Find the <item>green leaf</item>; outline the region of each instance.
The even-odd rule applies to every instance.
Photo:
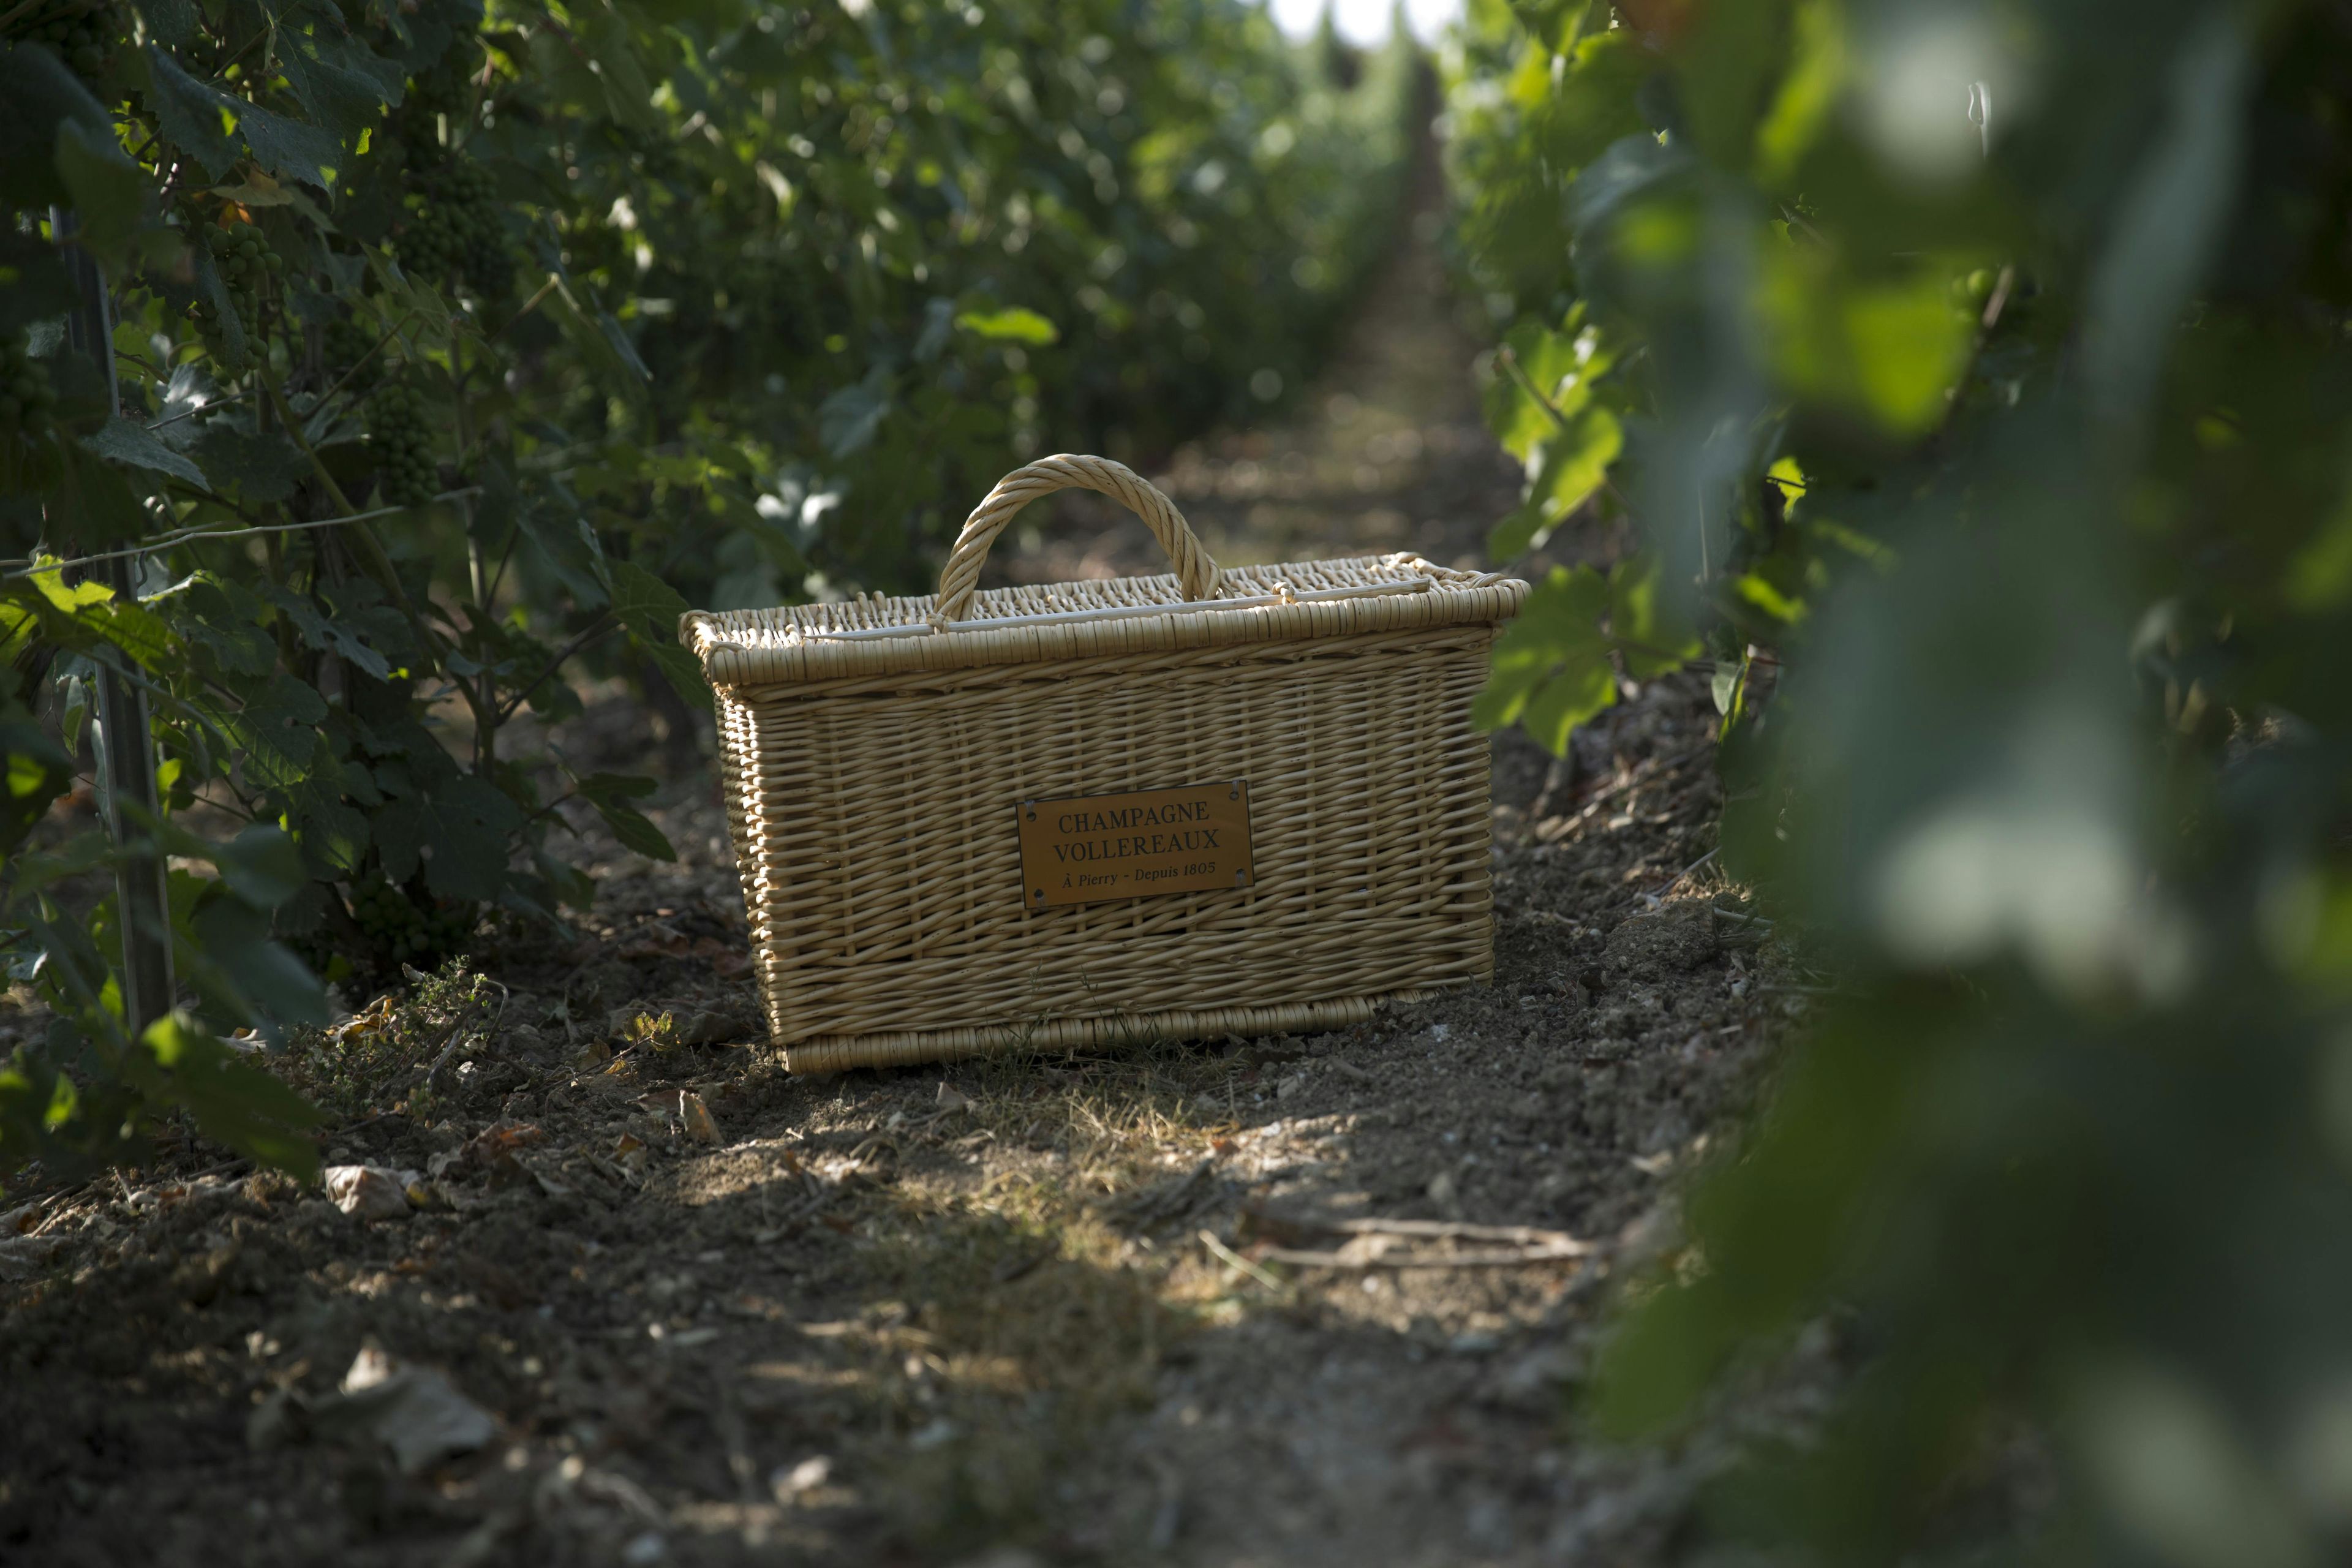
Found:
[[[1580,306],[1557,331],[1531,322],[1522,323],[1507,333],[1485,395],[1486,420],[1502,446],[1523,463],[1530,461],[1542,443],[1590,401],[1592,382],[1610,368],[1612,357],[1601,351],[1597,329],[1582,325]]]
[[[522,812],[506,794],[473,774],[459,773],[433,783],[427,790],[390,802],[375,817],[373,837],[387,877],[404,882],[422,864],[427,887],[439,897],[477,901],[494,901],[503,883],[510,836],[522,826]]]
[[[571,594],[577,606],[592,610],[608,602],[604,551],[593,527],[575,507],[533,505],[519,501],[513,516],[524,538]],[[513,482],[501,465],[486,465],[485,483],[493,488]]]
[[[625,15],[614,5],[583,8],[571,16],[579,46],[586,51],[593,65],[593,80],[600,89],[607,110],[620,124],[640,131],[658,131],[663,122],[652,105],[651,76],[637,48]]]
[[[1801,0],[1795,10],[1790,63],[1756,133],[1757,161],[1761,178],[1775,185],[1789,180],[1820,136],[1845,83],[1847,57],[1843,10],[1837,0]]]
[[[2323,522],[2310,532],[2287,566],[2284,593],[2287,603],[2298,610],[2311,612],[2335,609],[2352,598],[2352,489],[2348,489]]]
[[[82,444],[91,451],[110,460],[165,473],[208,490],[211,486],[195,462],[165,446],[141,423],[117,415],[95,434],[83,437]]]
[[[292,839],[279,828],[267,824],[252,824],[241,830],[232,841],[215,847],[211,857],[229,889],[257,909],[275,909],[293,899],[308,879]]]
[[[175,671],[184,657],[183,646],[167,623],[138,602],[118,599],[107,584],[90,579],[68,588],[63,584],[60,571],[39,572],[24,581],[39,598],[41,626],[51,637],[86,654],[99,654],[102,648],[118,649],[135,663],[161,675]]]
[[[71,205],[75,199],[56,158],[33,154],[34,149],[56,150],[68,125],[77,128],[77,146],[94,149],[113,140],[112,121],[106,110],[45,44],[0,44],[0,195],[27,209],[51,204]]]
[[[1615,700],[1615,675],[1599,623],[1610,605],[1610,584],[1592,567],[1555,568],[1531,591],[1518,616],[1496,641],[1488,682],[1473,704],[1472,721],[1483,730],[1525,721],[1531,735],[1556,752],[1564,748],[1569,730]]]
[[[46,814],[50,803],[70,787],[75,770],[72,761],[20,707],[16,717],[0,718],[0,759],[5,759],[5,789],[0,789],[0,858],[11,855]]]
[[[706,712],[711,711],[714,700],[699,661],[677,642],[674,636],[664,637],[646,637],[632,635],[631,643],[637,651],[653,662],[680,698],[690,706]]]
[[[1537,691],[1520,716],[1520,725],[1528,736],[1555,755],[1565,754],[1572,731],[1614,703],[1617,699],[1616,678],[1604,658],[1580,659],[1565,667]]]
[[[1637,98],[1642,86],[1659,72],[1661,61],[1631,29],[1603,30],[1583,39],[1571,53],[1570,63],[1558,90],[1548,92],[1529,116],[1531,137],[1548,164],[1559,176],[1573,175],[1621,138],[1648,133]]]
[[[334,137],[320,128],[240,101],[236,110],[237,129],[255,161],[273,174],[322,187],[331,186],[329,173],[345,159]]]
[[[574,295],[571,284],[561,277],[541,307],[559,327],[568,343],[592,374],[605,386],[634,399],[644,397],[650,374],[620,325],[608,312],[583,305]]]
[[[147,208],[148,186],[144,173],[122,152],[110,125],[100,132],[71,120],[58,126],[54,149],[55,167],[79,224],[75,237],[110,268],[120,265],[142,223]]]
[[[218,486],[249,505],[266,505],[286,500],[310,470],[309,462],[282,430],[256,433],[220,418],[208,423],[190,447],[193,456]]]
[[[261,601],[233,581],[199,571],[171,590],[146,602],[184,639],[210,651],[222,671],[241,677],[264,677],[275,668],[278,650],[262,625],[266,615]]]
[[[381,805],[383,799],[367,771],[335,756],[322,744],[314,755],[310,773],[283,789],[291,829],[308,865],[320,877],[347,877],[357,873],[373,841],[368,816],[350,802],[355,800],[371,808]]]
[[[275,675],[224,725],[241,746],[240,766],[247,779],[257,787],[281,792],[295,786],[310,771],[320,736],[315,726],[326,716],[326,703],[314,688],[283,671]]]
[[[59,515],[74,518],[78,525],[76,543],[85,547],[104,547],[136,539],[144,532],[148,515],[121,471],[76,442],[61,447],[63,460],[52,503]]]
[[[280,585],[269,588],[270,601],[293,622],[303,642],[313,648],[337,654],[378,681],[391,678],[391,667],[384,656],[362,638],[360,626],[345,616],[326,615],[306,595]]]
[[[1656,556],[1644,553],[1617,563],[1611,574],[1610,637],[1633,679],[1646,680],[1677,670],[1699,657],[1703,646],[1696,631],[1672,614],[1667,597],[1660,592],[1660,566]]]
[[[1872,282],[1853,277],[1836,257],[1815,246],[1783,243],[1765,247],[1757,305],[1772,369],[1790,392],[1869,417],[1892,435],[1917,436],[1940,420],[1948,405],[1948,392],[1965,367],[1976,329],[1972,312],[1954,308],[1948,279],[1935,268],[1915,268],[1910,278]]]
[[[1751,572],[1740,575],[1732,585],[1740,598],[1777,620],[1792,625],[1805,618],[1808,607],[1802,600],[1791,598],[1784,594],[1761,574]]]
[[[134,9],[143,22],[149,36],[172,47],[186,47],[196,40],[199,17],[194,0],[141,0]]]
[[[1008,307],[991,311],[966,311],[955,316],[955,325],[985,340],[1015,342],[1036,346],[1048,346],[1059,341],[1060,331],[1054,322],[1037,312],[1021,307]]]
[[[317,1148],[299,1130],[321,1125],[323,1118],[316,1109],[275,1077],[239,1059],[235,1052],[185,1014],[174,1012],[151,1025],[140,1043],[152,1068],[146,1074],[163,1099],[187,1110],[203,1134],[232,1151],[311,1182],[320,1169]]]
[[[837,458],[848,457],[871,446],[892,405],[892,374],[886,365],[875,365],[859,383],[835,390],[818,406],[818,437],[828,453]]]
[[[627,803],[651,794],[656,785],[653,779],[599,773],[575,782],[574,790],[592,804],[625,848],[655,859],[676,860],[676,850],[658,827]]]
[[[235,374],[247,367],[249,346],[236,305],[215,260],[206,245],[195,244],[185,248],[196,298],[212,307],[222,338],[215,368]],[[171,444],[179,447],[203,445],[214,430],[228,427],[221,421],[201,427],[189,421],[173,427],[175,433]],[[218,476],[221,470],[215,461],[206,462],[206,472]]]
[[[273,938],[268,916],[238,900],[215,897],[205,902],[191,924],[202,958],[234,992],[234,998],[223,997],[232,1007],[240,1003],[248,1021],[280,1026],[323,1026],[331,1016],[321,983],[289,949]]]
[[[678,592],[638,565],[625,561],[609,562],[611,612],[630,630],[646,637],[675,640],[680,620],[690,608]]]
[[[366,254],[367,271],[380,299],[378,319],[408,322],[394,342],[412,359],[450,342],[453,326],[447,300],[427,279],[412,277],[390,262],[383,250],[372,247]],[[568,321],[572,309],[570,298],[559,289],[541,307],[561,324]],[[576,351],[583,347],[567,326],[566,336]]]
[[[292,91],[313,121],[346,147],[354,144],[362,132],[378,123],[383,109],[401,100],[405,73],[397,64],[377,58],[350,35],[341,15],[329,5],[313,4],[294,8],[294,16],[310,24],[306,31],[282,26],[278,34],[278,47],[273,57]]]
[[[1589,500],[1606,480],[1609,468],[1623,449],[1622,429],[1613,413],[1597,404],[1587,404],[1541,444],[1529,463],[1527,485],[1521,507],[1497,525],[1487,541],[1490,558],[1505,562],[1540,543],[1563,521]]]
[[[1775,4],[1747,4],[1718,8],[1708,16],[1706,26],[1693,27],[1677,53],[1677,101],[1692,144],[1716,163],[1741,168],[1750,163],[1754,132],[1788,54],[1789,5],[1782,0]]]
[[[161,46],[150,45],[144,52],[149,79],[146,100],[163,134],[197,164],[208,184],[223,179],[236,162],[239,149],[234,132],[241,102],[194,79]]]

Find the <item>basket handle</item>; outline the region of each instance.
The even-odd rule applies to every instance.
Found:
[[[930,622],[936,629],[968,617],[982,565],[992,543],[1021,509],[1038,497],[1066,489],[1084,489],[1112,497],[1138,513],[1167,552],[1187,600],[1214,599],[1220,590],[1222,574],[1168,496],[1120,463],[1098,457],[1060,454],[1026,465],[1002,479],[966,521],[943,569]]]

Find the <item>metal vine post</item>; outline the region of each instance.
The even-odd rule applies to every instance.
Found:
[[[155,759],[145,692],[109,661],[98,678],[97,769],[100,798],[110,837],[114,845],[117,902],[123,945],[122,1002],[125,1027],[134,1040],[174,1005],[174,980],[165,863],[144,825],[160,820]],[[52,208],[52,229],[75,282],[76,302],[68,321],[72,348],[91,357],[100,374],[110,418],[120,416],[110,301],[103,275],[94,256],[72,240],[79,224],[72,212]],[[134,558],[118,553],[100,563],[99,575],[121,601],[136,599]],[[69,529],[89,520],[59,520]]]

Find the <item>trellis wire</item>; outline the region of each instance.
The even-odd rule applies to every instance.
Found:
[[[160,552],[184,543],[303,531],[362,522],[413,510],[410,506],[388,506],[339,517],[277,524],[257,524],[221,530],[191,529],[163,536],[121,550],[59,560],[19,559],[0,563],[17,569],[0,575],[0,581],[14,581],[48,572],[131,558]],[[472,486],[438,493],[423,505],[481,494],[483,487]]]

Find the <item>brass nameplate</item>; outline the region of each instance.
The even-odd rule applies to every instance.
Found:
[[[1250,887],[1254,879],[1247,781],[1223,780],[1184,787],[1026,801],[1016,806],[1024,879],[1023,902],[1034,909],[1188,891]]]

